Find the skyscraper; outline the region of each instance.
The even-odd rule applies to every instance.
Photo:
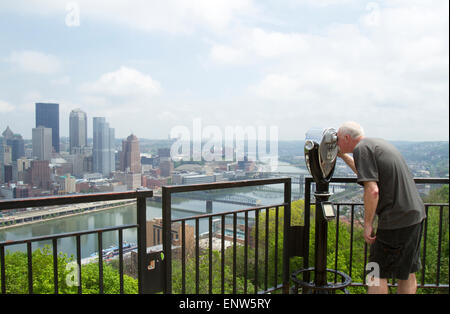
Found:
[[[170,149],[168,148],[160,148],[162,149],[158,149],[158,153],[160,161],[159,164],[160,169],[162,177],[166,177],[171,176],[173,171],[174,167],[173,163],[170,157]]]
[[[6,129],[2,134],[3,136],[6,141],[6,145],[9,145],[11,148],[11,159],[13,163],[17,161],[18,158],[25,156],[24,145],[24,141],[21,135],[19,134],[14,134],[8,125]]]
[[[5,169],[4,171],[4,166],[7,162],[8,157],[6,156],[8,147],[6,144],[6,140],[1,136],[0,137],[0,183],[3,183],[4,181],[4,175]]]
[[[6,139],[1,136],[0,137],[0,172],[3,165],[7,163],[6,152],[8,148],[7,147]]]
[[[120,155],[120,165],[121,171],[129,171],[133,173],[141,173],[140,151],[139,146],[139,140],[135,135],[131,134],[127,139],[122,141],[122,151]]]
[[[114,129],[109,127],[109,123],[107,123],[105,117],[93,117],[93,171],[96,172],[101,173],[105,176],[110,176],[113,171],[115,171],[115,151],[114,142],[115,140]]]
[[[52,129],[43,127],[44,126],[40,126],[32,129],[32,140],[33,156],[40,160],[50,160],[52,151]]]
[[[55,103],[35,103],[36,124],[36,128],[40,126],[44,126],[44,127],[52,129],[52,145],[56,153],[60,151],[59,132],[59,104]]]
[[[86,113],[79,109],[75,109],[71,111],[69,121],[69,133],[70,149],[70,153],[72,153],[72,149],[75,147],[81,148],[87,146],[87,117]]]

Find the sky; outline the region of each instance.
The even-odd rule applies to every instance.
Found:
[[[139,138],[167,139],[173,129],[181,126],[193,131],[195,123],[201,122],[202,129],[212,126],[225,133],[225,127],[277,127],[279,140],[303,140],[308,129],[319,127],[337,127],[349,120],[360,122],[367,136],[385,138],[389,140],[426,141],[449,140],[449,0],[163,0],[80,0],[76,1],[48,0],[1,0],[0,8],[0,133],[7,127],[29,139],[35,123],[35,102],[56,102],[60,104],[60,136],[69,136],[69,111],[80,107],[88,115],[88,136],[92,138],[92,117],[103,116],[115,130],[116,138],[124,138],[133,133]]]

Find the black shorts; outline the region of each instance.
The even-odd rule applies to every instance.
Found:
[[[407,280],[410,274],[421,270],[420,253],[420,242],[422,234],[422,223],[399,229],[390,230],[384,229],[377,229],[376,240],[372,245],[371,244],[369,262],[373,262],[378,263],[380,270],[380,278],[394,278],[402,280]]]

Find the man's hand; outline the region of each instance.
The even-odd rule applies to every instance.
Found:
[[[372,244],[375,242],[376,238],[376,237],[374,234],[372,225],[368,225],[364,227],[364,238],[366,243],[368,244]]]

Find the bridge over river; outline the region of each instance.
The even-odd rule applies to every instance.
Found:
[[[173,195],[173,198],[179,198],[193,200],[202,200],[214,202],[225,203],[237,205],[250,206],[254,207],[260,205],[261,201],[257,198],[240,194],[226,194],[216,195],[213,193],[208,193],[204,191],[198,191],[196,192],[184,193],[180,193],[180,195]],[[157,201],[161,201],[162,197],[161,195],[155,194],[153,199]]]
[[[205,209],[207,213],[212,212],[213,202],[231,204],[252,207],[271,204],[263,204],[263,200],[268,197],[258,197],[257,193],[267,194],[282,197],[283,193],[283,187],[280,185],[279,187],[275,186],[259,186],[255,187],[251,191],[244,191],[240,193],[226,193],[222,191],[198,191],[186,193],[179,193],[171,195],[175,199],[182,199],[206,201]],[[293,200],[301,199],[304,195],[303,187],[304,183],[304,174],[291,172],[253,172],[247,173],[247,177],[258,178],[291,177],[292,181],[292,194]],[[155,191],[153,199],[159,202],[163,200],[160,191]]]

